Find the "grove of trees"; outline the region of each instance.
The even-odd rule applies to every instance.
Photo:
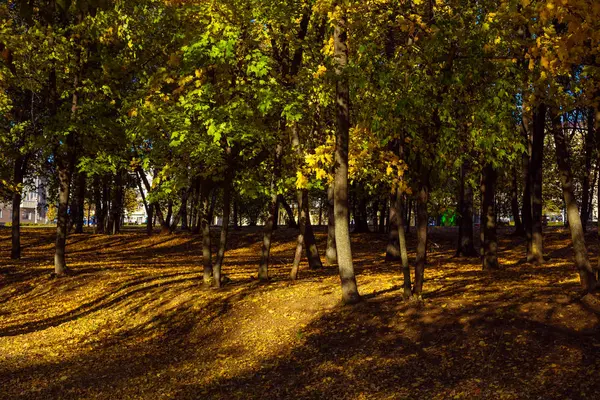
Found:
[[[258,279],[269,280],[270,247],[281,208],[287,210],[288,224],[298,229],[297,246],[290,277],[295,280],[303,253],[311,268],[338,265],[344,304],[361,300],[353,266],[350,233],[373,231],[389,233],[386,260],[397,263],[405,298],[421,298],[426,274],[429,223],[453,212],[457,217],[457,257],[481,257],[483,270],[499,269],[497,227],[500,215],[513,217],[515,234],[527,239],[523,254],[530,263],[544,264],[543,215],[565,209],[582,290],[589,293],[597,287],[600,263],[590,261],[584,234],[590,227],[595,190],[600,194],[600,2],[593,0],[272,0],[0,0],[0,197],[12,206],[12,259],[21,257],[19,210],[22,194],[31,176],[45,176],[56,210],[55,276],[68,276],[66,239],[69,231],[83,233],[85,211],[94,208],[96,234],[117,234],[122,228],[122,215],[136,189],[148,214],[147,233],[154,234],[154,220],[164,235],[183,229],[203,236],[199,252],[206,285],[221,286],[229,229],[265,221]],[[327,248],[318,248],[310,217],[317,203],[328,229]],[[217,214],[223,220],[214,260],[209,225]],[[416,260],[409,260],[405,235],[417,234]],[[481,252],[477,252],[473,215],[480,211]]]

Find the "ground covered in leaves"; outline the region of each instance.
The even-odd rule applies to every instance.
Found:
[[[600,322],[593,303],[582,301],[566,230],[548,227],[545,238],[547,265],[538,268],[523,262],[524,243],[501,231],[501,271],[483,272],[478,259],[453,258],[456,232],[451,228],[433,229],[423,302],[406,302],[401,300],[401,276],[398,263],[384,263],[385,236],[374,234],[354,235],[353,244],[359,289],[365,301],[353,307],[340,306],[339,280],[334,266],[310,272],[303,263],[298,282],[288,281],[294,250],[294,231],[280,228],[276,233],[271,271],[272,281],[263,285],[254,279],[259,261],[261,230],[248,228],[233,233],[223,272],[232,280],[220,290],[205,289],[201,283],[200,241],[197,236],[185,234],[147,236],[139,230],[112,236],[85,234],[69,236],[67,260],[75,275],[52,280],[53,232],[49,229],[24,228],[22,261],[9,261],[10,230],[0,230],[0,399],[135,399],[276,399],[280,398],[309,399],[480,399],[598,399],[600,384]],[[318,231],[320,250],[324,251],[325,231]]]

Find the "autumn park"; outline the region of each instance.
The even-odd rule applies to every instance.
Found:
[[[0,0],[0,399],[600,399],[600,0]]]

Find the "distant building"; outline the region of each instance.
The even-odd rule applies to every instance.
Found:
[[[42,179],[36,177],[30,186],[26,186],[22,196],[20,221],[24,224],[26,223],[33,224],[45,224],[49,222],[47,219],[47,206],[48,208],[46,187],[43,183]],[[8,223],[12,222],[12,203],[2,204],[0,202],[0,225],[4,225]]]

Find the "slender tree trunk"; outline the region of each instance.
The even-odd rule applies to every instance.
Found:
[[[378,222],[378,215],[379,205],[380,203],[378,199],[372,202],[372,214],[373,228],[373,232],[377,233],[379,231]]]
[[[216,204],[217,198],[217,191],[213,189],[210,201],[210,205],[208,215],[209,225],[213,224],[214,218],[214,212]]]
[[[181,218],[181,230],[184,231],[189,231],[190,229],[188,223],[188,202],[189,190],[185,189],[182,193],[180,214]]]
[[[596,106],[596,108],[593,108],[590,113],[591,113],[593,117],[593,121],[588,121],[594,128],[594,135],[597,153],[600,157],[600,106]],[[598,218],[597,225],[598,223],[597,232],[598,240],[600,243],[600,182],[598,182],[597,187],[597,208]],[[600,257],[599,255],[596,269],[600,271]],[[599,98],[600,91],[596,96],[597,100]],[[599,175],[600,173],[600,164],[599,166]]]
[[[398,221],[403,220],[398,214],[399,212],[398,205],[399,207],[398,191],[394,190],[390,195],[390,199],[389,214],[390,212],[389,236],[386,251],[386,261],[400,261],[401,253],[399,238],[399,228]]]
[[[585,155],[584,156],[584,176],[582,184],[581,218],[582,226],[584,233],[586,230],[591,208],[590,205],[590,195],[591,187],[594,176],[594,170],[592,167],[592,159],[594,151],[593,109],[590,109],[587,114],[587,129],[584,140]]]
[[[526,256],[527,262],[531,262],[533,260],[531,251],[532,243],[532,226],[531,203],[531,185],[529,177],[529,160],[530,158],[526,153],[523,158],[524,160],[524,180],[525,182],[523,194],[523,202],[522,211],[523,225],[525,233],[526,245]]]
[[[498,269],[499,267],[497,252],[496,216],[495,211],[495,185],[497,177],[497,173],[491,164],[487,164],[484,168],[481,183],[482,211],[481,230],[482,242],[483,270]]]
[[[57,167],[59,188],[59,202],[57,214],[57,232],[54,261],[55,269],[55,274],[58,276],[65,276],[68,272],[65,260],[65,253],[68,224],[68,205],[70,190],[70,183],[72,174],[70,165],[66,162],[62,161],[57,163]]]
[[[59,145],[54,155],[55,161],[57,166],[59,203],[57,213],[57,231],[55,247],[54,266],[54,273],[57,277],[66,276],[69,272],[65,258],[68,229],[68,209],[71,183],[75,159],[74,147],[75,147],[75,132],[69,132],[66,136],[64,143]],[[71,118],[75,120],[79,99],[79,77],[77,74],[74,81],[71,110]],[[56,77],[52,77],[54,88],[51,96],[54,109],[58,104],[57,92],[54,92],[56,84]],[[55,115],[57,110],[52,110],[51,114]],[[79,57],[77,57],[76,64],[79,65]],[[55,74],[54,69],[51,73]]]
[[[200,209],[200,199],[201,183],[200,179],[196,179],[195,184],[194,193],[192,199],[192,233],[197,235],[200,231],[200,217],[199,219],[200,212],[199,207]]]
[[[151,207],[154,207],[156,216],[158,222],[161,226],[161,234],[169,233],[169,226],[163,215],[159,202],[155,202],[150,204]],[[151,187],[146,175],[142,169],[138,167],[138,173],[143,183],[147,193],[150,193]],[[156,176],[156,170],[155,172],[155,178]]]
[[[293,211],[283,196],[283,195],[279,194],[277,200],[279,205],[280,203],[282,207],[283,207],[288,217],[288,227],[291,228],[298,228],[298,224],[296,222]]]
[[[470,184],[466,182],[470,169],[469,163],[465,160],[460,169],[460,181],[459,204],[459,233],[458,248],[456,254],[458,256],[473,257],[477,255],[474,245],[473,218],[473,201],[474,197],[473,193],[473,189]]]
[[[202,184],[201,197],[200,221],[202,236],[202,256],[204,269],[203,276],[203,280],[206,285],[210,285],[212,280],[212,271],[213,273],[212,262],[211,245],[209,216],[210,202],[210,190],[207,184]]]
[[[239,231],[241,229],[239,224],[238,207],[238,202],[236,197],[234,197],[233,204],[233,227],[235,231]]]
[[[404,224],[404,203],[403,194],[398,190],[396,191],[397,207],[397,226],[399,227],[398,232],[400,256],[403,274],[403,298],[407,299],[412,296],[411,285],[411,279],[406,240],[405,233],[403,228]]]
[[[570,164],[570,159],[567,145],[560,117],[557,112],[553,111],[551,116],[552,118],[552,130],[555,142],[556,154],[563,194],[569,219],[569,228],[571,233],[572,245],[575,255],[575,264],[580,276],[580,284],[585,291],[590,292],[595,289],[597,282],[596,272],[592,267],[589,260],[586,247],[584,232],[574,192],[573,179]]]
[[[531,227],[532,231],[532,244],[531,251],[532,261],[539,265],[544,264],[543,253],[542,214],[542,169],[545,129],[546,113],[546,104],[540,104],[534,109],[533,126],[533,134],[531,160],[530,171],[531,187],[532,223]]]
[[[111,208],[110,212],[111,216],[110,221],[110,228],[112,235],[120,233],[121,222],[121,218],[123,211],[123,206],[122,202],[123,194],[123,185],[122,174],[121,170],[116,172],[113,190],[113,194],[111,202]]]
[[[337,264],[337,255],[335,235],[335,225],[334,202],[334,188],[332,183],[328,188],[327,192],[328,200],[327,204],[328,206],[327,212],[328,220],[328,235],[327,239],[326,260],[327,265],[331,266]]]
[[[271,188],[270,186],[271,195],[268,218],[265,224],[263,236],[263,243],[261,253],[261,259],[258,271],[258,279],[262,281],[269,280],[268,269],[270,258],[270,252],[272,241],[272,237],[275,223],[276,215],[278,212],[278,203],[277,184],[281,174],[281,163],[282,145],[278,143],[275,149],[274,165],[273,170],[273,175],[271,179]]]
[[[356,204],[355,220],[355,224],[354,233],[363,233],[370,232],[368,225],[367,216],[367,204],[366,193],[364,193],[362,188],[359,183],[356,187],[356,195],[357,199]]]
[[[305,198],[302,195],[302,191],[298,191],[298,208],[299,212],[298,223],[300,230],[300,232],[297,237],[297,242],[293,264],[292,269],[290,273],[290,278],[295,281],[298,277],[299,265],[301,261],[302,254],[302,250],[304,246],[304,242],[306,227],[306,222],[307,214],[304,205]]]
[[[77,182],[76,187],[77,191],[76,196],[76,200],[77,208],[76,206],[75,225],[75,229],[74,233],[79,234],[83,233],[85,206],[86,180],[86,175],[82,172],[78,172],[76,176],[77,176]]]
[[[221,272],[226,249],[231,205],[231,194],[232,186],[231,178],[227,178],[225,182],[223,192],[223,209],[222,224],[220,234],[220,238],[216,261],[213,270],[214,285],[218,288],[221,286]]]
[[[387,206],[387,201],[384,201],[380,203],[381,207],[380,209],[378,227],[378,232],[383,235],[386,231],[386,222],[385,224],[386,219],[386,215],[388,207]]]
[[[351,304],[360,301],[353,265],[349,227],[348,190],[348,159],[350,118],[349,109],[349,84],[345,69],[348,62],[347,31],[346,25],[347,21],[344,14],[336,22],[334,29],[334,51],[336,62],[335,72],[337,77],[336,85],[337,121],[335,157],[334,195],[335,230],[337,254],[342,293],[342,301],[346,304]]]
[[[153,209],[152,205],[149,205],[144,192],[141,179],[139,175],[139,171],[136,171],[137,183],[143,203],[147,216],[146,226],[148,235],[151,235],[153,230],[152,219],[152,213]]]
[[[428,211],[427,209],[429,197],[429,190],[426,184],[422,183],[417,195],[417,224],[416,228],[417,232],[417,248],[415,272],[415,276],[414,293],[419,300],[422,296],[422,289],[424,278],[424,274],[427,252]]]
[[[96,221],[95,232],[97,234],[104,234],[105,230],[105,201],[107,189],[106,188],[106,181],[105,177],[100,178],[99,176],[96,176],[94,180],[95,184],[95,223]]]
[[[273,230],[277,230],[279,225],[279,197],[277,197],[276,200],[275,211],[273,225]]]
[[[22,185],[24,181],[25,170],[27,161],[24,157],[20,156],[16,158],[14,165],[13,178],[13,182],[17,189],[13,192],[12,201],[12,218],[11,235],[12,239],[11,252],[11,259],[20,259],[21,255],[20,224],[21,205],[22,195]]]
[[[518,236],[523,236],[525,232],[523,224],[520,217],[518,197],[518,171],[516,166],[513,167],[511,184],[511,210],[513,217],[515,225],[515,230],[513,235]]]
[[[318,220],[318,224],[319,228],[322,224],[323,210],[323,203],[321,199],[319,199],[319,211]]]
[[[302,204],[304,213],[306,217],[304,222],[305,222],[304,232],[303,232],[306,254],[310,269],[318,269],[323,267],[318,250],[314,233],[310,219],[310,209],[309,194],[307,189],[302,189],[297,195],[302,197]],[[300,229],[302,232],[302,225],[300,225]]]

